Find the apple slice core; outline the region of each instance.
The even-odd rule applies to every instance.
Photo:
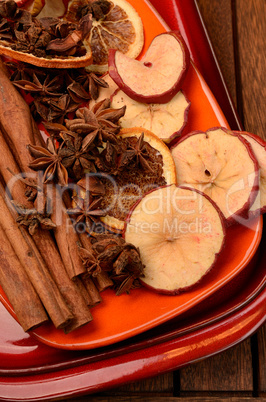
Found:
[[[133,208],[125,226],[124,236],[126,240],[139,248],[142,261],[145,266],[143,284],[161,293],[176,294],[189,288],[198,283],[213,266],[223,247],[225,238],[224,218],[218,207],[205,195],[194,189],[171,185],[155,190],[144,196],[140,202]]]

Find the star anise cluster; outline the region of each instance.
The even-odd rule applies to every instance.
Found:
[[[100,87],[107,88],[108,84],[101,78],[91,72],[87,72],[85,68],[75,69],[67,69],[60,73],[55,69],[40,68],[21,62],[13,62],[5,62],[11,74],[10,78],[16,87],[31,95],[32,99],[31,108],[32,113],[36,121],[41,120],[45,122],[62,124],[69,113],[75,112],[83,103],[92,99],[97,100]]]
[[[106,146],[99,158],[96,162],[99,170],[111,174],[115,176],[122,173],[126,169],[132,171],[136,171],[140,168],[144,171],[149,172],[151,175],[154,171],[154,159],[151,151],[152,149],[147,142],[144,141],[144,134],[142,133],[139,138],[133,136],[119,139],[119,143],[114,144],[107,142]]]
[[[122,237],[112,234],[99,234],[91,237],[92,249],[90,251],[81,248],[80,253],[82,260],[88,271],[90,273],[95,276],[102,270],[107,272],[114,283],[117,296],[123,293],[129,293],[131,289],[141,286],[139,280],[139,278],[143,277],[144,266],[141,260],[139,250],[132,244],[125,241]]]
[[[0,2],[0,21],[2,28],[0,31],[0,40],[3,45],[7,45],[14,50],[32,54],[38,57],[61,57],[65,58],[69,56],[79,56],[85,54],[86,50],[83,48],[82,41],[89,33],[92,25],[92,14],[85,15],[81,20],[76,23],[61,20],[57,18],[47,17],[39,18],[33,17],[29,11],[20,9],[14,0],[4,0]],[[8,32],[6,25],[8,23]]]
[[[92,110],[86,107],[80,108],[76,111],[76,118],[70,120],[65,118],[65,126],[58,123],[51,123],[46,126],[51,135],[47,141],[46,147],[28,145],[28,149],[34,159],[29,165],[34,171],[42,170],[44,183],[54,181],[66,187],[69,177],[76,181],[80,180],[86,173],[94,173],[98,171],[97,164],[100,164],[101,153],[100,151],[106,141],[110,140],[117,142],[116,134],[121,129],[117,122],[124,113],[125,109],[114,109],[110,108],[110,99],[96,103]]]

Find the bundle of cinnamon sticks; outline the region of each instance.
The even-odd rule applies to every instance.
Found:
[[[67,333],[86,324],[92,320],[91,307],[101,301],[100,291],[113,284],[109,277],[103,273],[95,279],[87,273],[78,251],[79,245],[91,251],[91,244],[86,234],[79,234],[71,227],[72,223],[66,211],[60,192],[56,186],[52,187],[53,205],[60,204],[60,224],[55,224],[59,213],[52,212],[51,219],[56,226],[53,232],[43,229],[41,224],[31,236],[25,227],[17,225],[18,212],[16,206],[23,205],[28,214],[32,211],[36,211],[36,203],[25,196],[25,191],[29,181],[33,182],[38,179],[29,167],[31,157],[27,149],[27,144],[43,145],[43,139],[32,118],[28,105],[10,81],[6,73],[4,64],[0,60],[0,147],[1,151],[0,166],[0,283],[22,327],[26,331],[51,320],[56,328],[62,328]]]

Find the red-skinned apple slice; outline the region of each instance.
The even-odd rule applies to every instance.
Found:
[[[250,209],[251,214],[257,215],[261,213],[262,214],[266,212],[266,142],[260,137],[254,134],[246,132],[234,132],[240,135],[249,142],[256,157],[258,162],[259,168],[259,191],[255,200],[253,204]]]
[[[178,184],[192,187],[204,192],[216,203],[230,223],[234,222],[237,216],[247,217],[249,209],[255,200],[258,191],[259,173],[259,169],[257,160],[248,142],[240,136],[225,128],[213,128],[205,132],[193,132],[182,137],[176,145],[171,150],[176,166]]]
[[[181,291],[187,290],[199,282],[215,264],[218,256],[224,246],[225,236],[225,220],[220,210],[209,197],[194,189],[172,185],[155,190],[145,195],[133,208],[127,219],[124,231],[124,239],[139,248],[142,261],[144,265],[144,276],[141,280],[143,284],[160,293],[177,294]]]
[[[108,84],[108,88],[100,88],[99,95],[96,101],[91,99],[90,104],[90,109],[95,103],[107,98],[111,98],[111,107],[118,108],[126,105],[126,110],[124,116],[118,121],[122,128],[141,127],[152,132],[167,144],[169,144],[176,138],[180,136],[187,122],[191,103],[187,98],[183,91],[179,91],[169,102],[162,104],[152,104],[138,102],[132,99],[119,89],[108,73],[105,73],[102,77]]]
[[[109,73],[111,77],[122,91],[137,102],[152,103],[168,103],[177,93],[181,88],[190,62],[190,58],[188,49],[181,35],[176,31],[172,31],[157,35],[151,43],[144,57],[140,61],[131,58],[125,55],[121,52],[113,49],[109,50],[109,57],[108,61],[109,67]]]
[[[111,98],[112,102],[111,103],[113,108],[118,108],[125,105],[126,109],[124,116],[119,120],[121,127],[126,128],[134,127],[135,126],[142,127],[151,131],[166,143],[170,144],[176,137],[180,136],[187,122],[190,106],[190,102],[182,91],[179,91],[168,103],[141,103],[132,99],[120,90],[118,90]]]

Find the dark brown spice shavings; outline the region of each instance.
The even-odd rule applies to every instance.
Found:
[[[95,163],[101,172],[110,172],[108,177],[103,176],[101,179],[105,187],[106,194],[103,200],[102,208],[108,208],[108,214],[120,220],[124,220],[133,204],[147,192],[153,189],[166,184],[163,174],[163,164],[162,155],[148,143],[144,141],[142,135],[138,138],[133,136],[119,139],[119,149],[111,144],[104,149]],[[143,159],[141,164],[140,158],[140,154]],[[112,204],[112,208],[108,207]]]

